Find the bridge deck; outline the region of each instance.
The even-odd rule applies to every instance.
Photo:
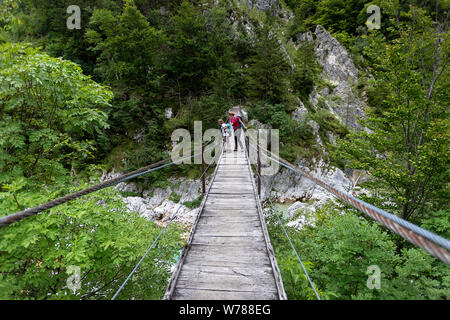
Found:
[[[241,151],[236,152],[230,151],[223,154],[216,168],[212,182],[202,203],[199,215],[193,226],[187,245],[183,252],[168,286],[164,299],[179,299],[194,300],[198,299],[213,300],[226,300],[230,299],[243,300],[267,300],[286,299],[282,281],[264,221],[255,186],[245,152]]]

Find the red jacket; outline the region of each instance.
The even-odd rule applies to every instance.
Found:
[[[231,120],[233,127],[234,130],[241,128],[242,126],[241,122],[239,120],[241,119],[240,116],[236,116],[231,119]]]

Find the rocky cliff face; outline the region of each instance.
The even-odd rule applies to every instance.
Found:
[[[238,0],[239,4],[244,4],[250,7],[255,8],[261,11],[266,11],[270,10],[278,16],[282,18],[287,19],[293,18],[293,14],[284,8],[280,0]]]
[[[321,78],[330,85],[319,90],[316,86],[309,97],[309,104],[317,110],[324,107],[332,113],[338,121],[353,130],[361,129],[357,121],[358,117],[364,118],[365,102],[358,97],[355,87],[358,82],[358,71],[346,49],[327,31],[320,25],[315,28],[315,33],[309,32],[298,35],[295,43],[297,47],[307,42],[313,42],[318,63],[323,67]],[[266,201],[269,197],[279,202],[295,201],[286,211],[291,218],[297,210],[306,211],[314,211],[316,206],[335,198],[329,193],[308,179],[282,167],[276,175],[264,177],[262,184],[262,199]],[[353,187],[353,179],[338,168],[329,168],[319,158],[309,168],[300,156],[294,164],[321,179],[330,185],[342,191],[348,192]],[[301,100],[299,105],[292,115],[292,119],[303,124],[308,118],[309,111]],[[320,126],[313,120],[308,120],[307,124],[311,127],[319,145],[324,146],[318,134]],[[304,214],[290,224],[300,227],[306,222]],[[334,143],[334,137],[331,132],[327,132],[327,136],[331,143]],[[309,200],[307,205],[304,200]]]
[[[346,49],[326,30],[322,26],[318,25],[314,33],[310,32],[298,35],[296,45],[300,46],[306,42],[314,42],[314,48],[319,64],[323,67],[322,78],[329,86],[319,90],[316,87],[309,97],[310,104],[316,108],[325,106],[341,123],[353,129],[361,129],[357,121],[358,117],[364,118],[365,102],[359,98],[357,91],[355,88],[358,83],[358,71]],[[319,106],[320,102],[324,104]]]

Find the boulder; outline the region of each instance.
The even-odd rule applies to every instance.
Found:
[[[304,105],[302,101],[299,101],[299,106],[293,111],[291,115],[291,119],[295,121],[299,124],[303,123],[306,119],[309,112]]]

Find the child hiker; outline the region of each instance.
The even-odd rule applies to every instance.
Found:
[[[222,134],[224,147],[224,151],[225,153],[230,146],[230,137],[232,132],[231,131],[231,126],[227,123],[224,122],[223,119],[219,119],[218,121]]]

